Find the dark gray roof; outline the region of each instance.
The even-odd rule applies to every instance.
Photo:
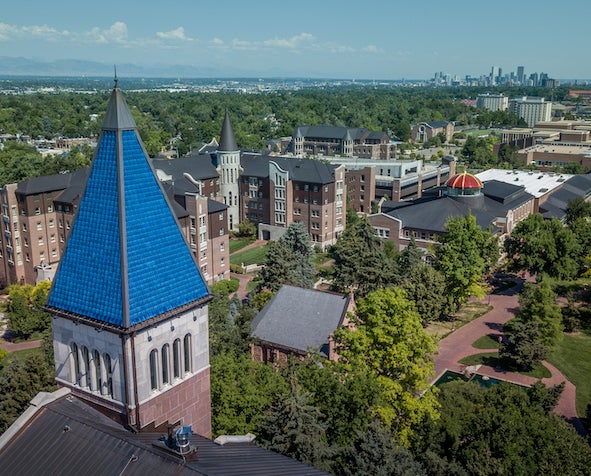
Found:
[[[246,475],[269,476],[293,475],[298,476],[328,474],[274,452],[266,450],[255,445],[219,445],[206,438],[195,435],[190,438],[191,446],[197,447],[198,460],[184,462],[182,458],[163,449],[159,439],[162,435],[158,433],[132,433],[77,398],[70,395],[51,402],[38,411],[22,432],[18,433],[0,452],[0,462],[1,472],[12,476],[44,474],[61,475],[102,475],[109,476],[122,474],[142,476],[157,475],[186,475],[239,476]]]
[[[54,199],[54,202],[72,203],[83,195],[90,172],[90,167],[86,167],[76,171],[71,174],[71,178],[70,185]]]
[[[420,124],[424,124],[430,127],[431,128],[442,128],[447,127],[447,126],[449,123],[449,121],[439,120],[441,121],[436,121],[424,122],[418,123]]]
[[[273,161],[282,169],[288,171],[290,180],[311,183],[326,184],[334,182],[334,171],[339,165],[329,164],[317,160],[274,156],[251,153],[243,153],[241,156],[241,164],[244,170],[242,176],[248,176],[265,178],[269,176],[269,162]]]
[[[208,208],[208,213],[212,214],[210,213],[222,212],[228,208],[228,206],[218,201],[214,200],[208,198],[207,202]]]
[[[294,137],[296,137],[298,132],[306,138],[319,138],[332,139],[345,140],[348,133],[352,140],[361,140],[367,136],[370,132],[368,129],[362,128],[350,128],[342,126],[318,125],[316,126],[299,126],[294,133]]]
[[[578,198],[586,198],[591,196],[591,174],[586,174],[582,175],[576,175],[570,178],[558,189],[551,193],[546,201],[540,205],[540,213],[546,218],[557,218],[564,221],[569,201]]]
[[[496,180],[491,180],[483,183],[484,187],[483,192],[486,196],[502,203],[508,203],[516,199],[521,194],[525,193],[525,187],[522,186]],[[528,199],[530,197],[528,193]]]
[[[21,193],[25,195],[31,195],[66,189],[69,186],[72,179],[72,173],[66,173],[62,174],[57,174],[30,178],[17,184],[16,193]]]
[[[251,337],[294,350],[305,352],[310,349],[321,349],[328,344],[329,337],[342,322],[347,310],[349,300],[347,296],[310,289],[305,289],[285,284],[253,320]]]
[[[151,162],[154,169],[162,170],[165,174],[170,175],[175,182],[182,181],[186,181],[184,174],[187,173],[197,180],[203,180],[207,179],[218,178],[218,173],[213,165],[209,154],[198,154],[194,155],[184,156],[173,159],[152,159]]]
[[[477,204],[475,198],[481,202],[484,197],[470,197],[470,201],[447,197],[431,198],[423,200],[417,200],[390,211],[387,214],[402,221],[402,227],[407,228],[425,230],[441,233],[446,232],[446,225],[450,218],[455,217],[466,216],[470,210],[476,218],[477,223],[483,230],[491,225],[497,215],[481,210],[482,203]]]
[[[233,152],[239,150],[236,142],[232,127],[230,120],[228,111],[226,111],[221,131],[220,140],[218,151]]]
[[[136,129],[137,127],[123,95],[121,91],[116,85],[111,94],[111,97],[109,101],[109,107],[106,111],[102,126],[103,129],[112,130],[120,130]]]

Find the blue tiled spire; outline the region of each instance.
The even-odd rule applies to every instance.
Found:
[[[101,135],[88,183],[49,297],[47,306],[125,328],[194,302],[208,295],[208,290],[151,168],[134,120],[119,88],[115,85],[106,111]]]

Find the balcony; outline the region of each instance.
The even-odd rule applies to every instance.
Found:
[[[10,223],[10,217],[7,215],[3,215],[3,222],[6,223]]]

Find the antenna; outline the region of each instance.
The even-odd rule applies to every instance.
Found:
[[[114,65],[114,87],[117,88],[118,86],[118,79],[117,74],[116,65]]]

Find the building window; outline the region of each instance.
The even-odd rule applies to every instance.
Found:
[[[54,219],[50,219],[49,222],[49,226],[50,228],[54,228]]]
[[[53,205],[49,204],[47,208],[47,210],[49,213],[53,212]]]
[[[93,358],[95,378],[97,386],[97,390],[102,393],[103,391],[102,387],[103,387],[102,377],[101,372],[101,368],[100,355],[98,351],[94,349],[93,354]]]
[[[220,227],[219,231],[219,235],[222,236],[224,235],[224,228],[222,227]]]
[[[57,251],[54,247],[51,252],[51,256],[55,258],[56,256],[57,258]]]
[[[85,368],[86,386],[90,389],[88,390],[93,391],[92,378],[91,365],[91,361],[90,354],[87,347],[83,347],[82,352],[84,363]]]
[[[50,237],[50,242],[55,243],[56,241],[55,235],[53,233]]]
[[[162,348],[161,354],[162,366],[162,382],[164,386],[170,383],[169,366],[169,345],[165,344]]]
[[[41,222],[37,222],[36,227],[37,231],[41,231],[42,229],[42,224]]]
[[[184,338],[183,346],[184,356],[184,372],[189,374],[192,370],[192,338],[191,334],[187,334]]]
[[[225,266],[225,262],[224,258],[221,258],[220,262],[220,266],[223,267]]]
[[[40,208],[38,207],[35,208],[35,212],[34,214],[36,215],[40,215]]]
[[[22,225],[22,230],[23,232],[27,232],[27,225],[28,224],[24,223]]]
[[[149,363],[150,367],[150,374],[151,390],[158,390],[158,372],[157,368],[158,364],[158,359],[157,350],[152,350],[150,353]]]
[[[76,343],[72,343],[70,347],[71,349],[72,363],[71,367],[72,377],[72,383],[77,384],[75,385],[80,385],[80,361],[78,351],[78,347]]]
[[[181,357],[180,352],[181,348],[181,344],[180,339],[176,339],[173,343],[173,375],[175,379],[181,378],[181,365],[180,361]]]
[[[224,215],[225,214],[221,213],[219,215],[219,220],[222,221],[224,217]]]
[[[104,362],[106,378],[106,392],[108,396],[113,397],[113,372],[110,355],[108,354],[104,354]]]
[[[225,248],[225,244],[224,243],[220,243],[220,251],[223,252],[224,252]]]

